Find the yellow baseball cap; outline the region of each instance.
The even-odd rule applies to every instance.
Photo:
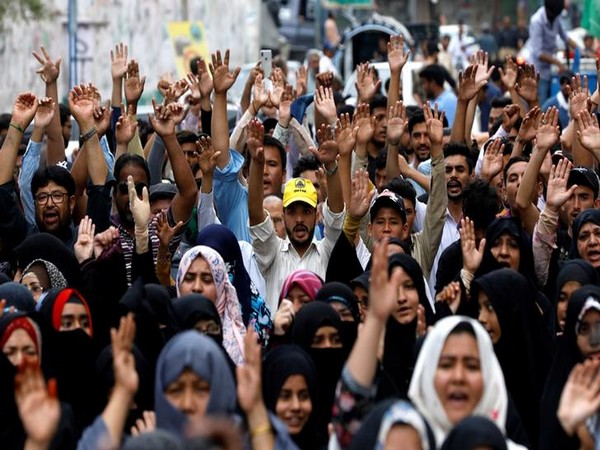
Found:
[[[302,178],[291,178],[285,185],[283,199],[283,207],[288,207],[292,202],[300,201],[308,204],[312,207],[317,207],[317,193],[314,186],[310,180]]]

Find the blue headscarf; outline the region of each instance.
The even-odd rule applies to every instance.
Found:
[[[158,428],[182,435],[187,424],[187,419],[186,415],[173,406],[165,396],[165,391],[170,383],[176,380],[185,369],[190,369],[197,375],[208,382],[210,386],[210,396],[206,412],[207,415],[228,415],[234,412],[236,404],[236,386],[229,366],[222,349],[210,338],[194,330],[189,330],[176,335],[164,347],[159,357],[156,368],[155,395],[155,409]]]

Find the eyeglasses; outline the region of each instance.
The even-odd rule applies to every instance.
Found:
[[[196,326],[195,329],[201,333],[207,335],[215,336],[220,334],[221,332],[221,327],[217,324],[213,322],[208,324],[204,327],[200,326]]]
[[[118,187],[119,193],[123,195],[128,194],[128,186],[127,182],[119,182]],[[136,183],[135,185],[135,189],[138,196],[142,196],[144,187],[148,186],[144,183]]]
[[[65,197],[68,196],[68,193],[60,191],[53,191],[49,193],[45,192],[39,193],[35,196],[35,200],[38,205],[43,205],[47,204],[49,198],[52,198],[52,202],[57,205],[63,203]]]

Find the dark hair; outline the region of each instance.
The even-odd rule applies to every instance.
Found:
[[[419,73],[419,78],[423,78],[429,81],[435,82],[438,86],[443,87],[445,79],[445,74],[443,69],[439,65],[435,64],[431,64],[423,68]]]
[[[137,120],[138,126],[138,134],[143,147],[144,146],[145,146],[148,140],[150,134],[154,132],[154,130],[152,126],[149,121],[140,119]]]
[[[147,163],[145,159],[139,155],[126,153],[119,157],[115,163],[113,172],[114,176],[118,183],[120,176],[120,174],[124,167],[128,165],[131,165],[139,167],[143,169],[146,175],[148,183],[150,183],[151,177],[149,168]]]
[[[39,169],[35,172],[31,181],[31,192],[34,197],[39,189],[48,185],[51,181],[66,189],[69,196],[75,195],[75,182],[70,172],[61,166],[57,165],[52,165]]]
[[[432,40],[428,40],[426,43],[426,48],[427,54],[431,56],[432,55],[436,53],[439,53],[438,43],[436,41]]]
[[[500,116],[496,118],[489,129],[489,134],[490,136],[494,136],[499,129],[502,124],[503,118],[504,117]]]
[[[294,166],[293,171],[292,177],[295,178],[300,177],[302,172],[309,170],[318,170],[321,166],[316,157],[312,154],[308,154],[299,158]]]
[[[387,113],[387,99],[384,95],[380,94],[375,94],[370,103],[369,103],[371,114],[373,114],[373,110],[376,108],[385,108]]]
[[[419,110],[414,112],[409,118],[408,123],[408,131],[411,135],[414,128],[417,124],[424,123],[426,122],[425,117],[423,112],[420,108]]]
[[[375,168],[378,169],[384,169],[386,168],[387,160],[387,148],[382,148],[384,149],[380,150],[375,160]]]
[[[176,133],[176,138],[179,144],[179,145],[188,144],[195,144],[198,139],[198,138],[197,134],[191,131],[185,130],[183,130]]]
[[[500,200],[497,190],[489,183],[481,179],[475,179],[467,184],[463,190],[462,203],[462,207],[463,215],[470,218],[474,222],[475,228],[485,230],[496,217],[499,210]]]
[[[268,134],[269,133],[276,128],[278,121],[277,119],[273,118],[266,118],[262,123],[264,128],[264,132]]]
[[[353,116],[355,111],[355,107],[351,105],[345,104],[337,107],[337,111],[336,112],[338,117],[344,113],[348,113],[351,118]]]
[[[454,335],[464,334],[468,334],[472,336],[473,338],[477,339],[476,336],[475,331],[470,323],[466,321],[462,321],[457,324],[452,330],[449,334],[448,337]]]
[[[516,157],[511,157],[507,162],[503,170],[503,183],[506,187],[507,181],[507,175],[508,171],[512,165],[519,162],[523,162],[528,163],[529,159],[525,157],[521,156],[514,156]]]
[[[512,104],[512,100],[510,98],[498,96],[492,99],[490,104],[492,108],[503,108]]]
[[[68,106],[61,103],[59,105],[60,122],[61,126],[64,126],[66,122],[71,119],[70,118],[71,114]]]
[[[0,114],[0,130],[8,130],[10,126],[11,118],[12,120],[12,115],[8,113],[3,113],[5,114]]]
[[[194,75],[198,75],[198,70],[197,66],[201,59],[200,57],[195,57],[190,60],[190,70]]]
[[[469,148],[465,144],[456,142],[448,142],[444,147],[444,158],[457,155],[464,156],[466,160],[468,166],[469,174],[471,174],[473,170],[474,165]]]
[[[281,162],[283,170],[287,169],[286,168],[287,162],[287,157],[285,149],[282,143],[277,139],[269,135],[264,135],[263,145],[268,146],[275,147],[279,150]]]
[[[412,201],[414,207],[416,207],[416,191],[413,185],[406,179],[400,177],[396,177],[391,180],[382,188],[383,190],[387,189],[395,193],[400,196],[404,199]]]

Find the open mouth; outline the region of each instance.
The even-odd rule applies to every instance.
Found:
[[[59,215],[57,211],[48,211],[43,213],[43,220],[45,224],[53,224],[57,223],[59,219]]]

